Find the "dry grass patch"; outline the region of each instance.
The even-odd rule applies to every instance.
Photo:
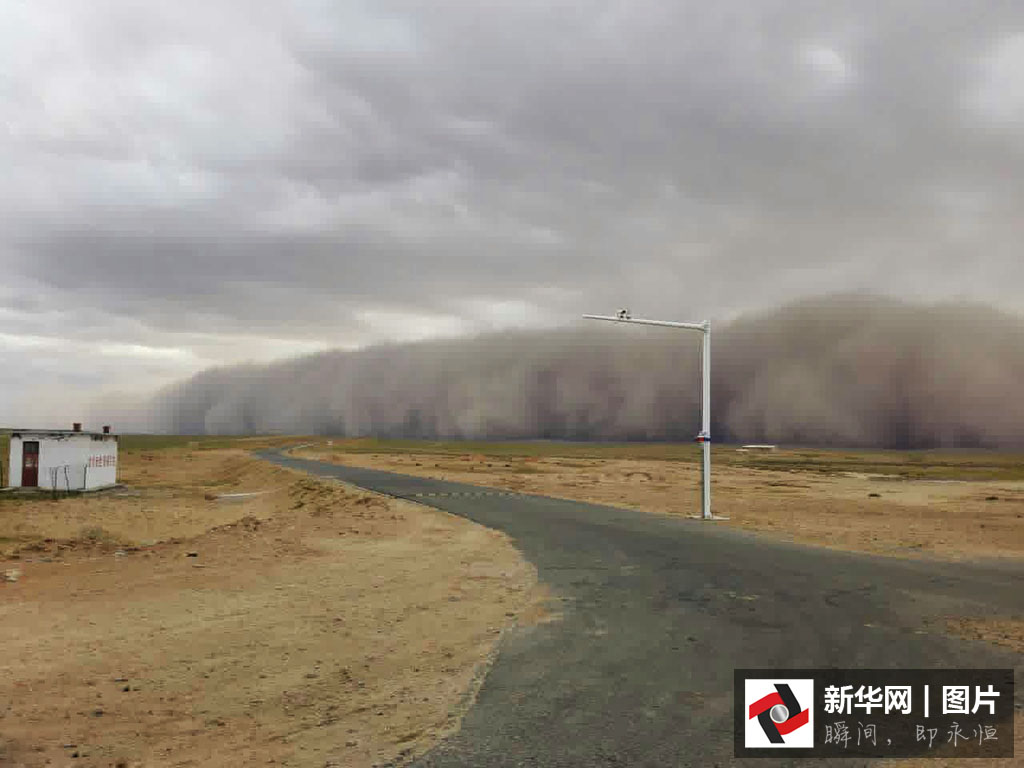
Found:
[[[411,758],[456,726],[503,630],[534,606],[535,573],[502,535],[447,514],[272,467],[239,452],[174,449],[126,457],[123,478],[137,495],[112,494],[0,504],[0,529],[17,537],[16,551],[2,566],[21,569],[19,582],[0,584],[0,765],[73,764],[83,766],[243,765],[354,766]],[[227,493],[260,492],[228,502],[214,497]]]
[[[967,618],[953,617],[946,620],[946,628],[949,633],[972,639],[986,642],[1008,648],[1018,653],[1024,654],[1024,619],[1016,618]]]

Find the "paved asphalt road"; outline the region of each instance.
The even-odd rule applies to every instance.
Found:
[[[925,621],[940,616],[1019,616],[1024,610],[1024,567],[897,560],[793,545],[739,532],[724,526],[543,497],[492,492],[472,486],[266,454],[268,460],[385,493],[413,499],[508,533],[560,600],[563,620],[507,632],[495,663],[461,729],[415,764],[424,768],[447,766],[709,766],[733,764],[732,691],[734,668],[851,667],[864,668],[1015,667],[1021,680],[1022,656],[987,644],[937,634]],[[754,766],[785,765],[783,759],[739,761]],[[838,764],[848,767],[864,763],[849,759]]]

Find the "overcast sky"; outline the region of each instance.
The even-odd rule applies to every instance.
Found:
[[[868,291],[922,299],[961,298],[1023,311],[1024,5],[1018,2],[731,2],[468,0],[418,2],[248,1],[3,0],[0,18],[0,424],[60,425],[74,418],[79,403],[115,392],[143,392],[216,363],[277,358],[337,346],[573,322],[578,313],[629,306],[638,314],[721,319],[802,296],[838,291]]]

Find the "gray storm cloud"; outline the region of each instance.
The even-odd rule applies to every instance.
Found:
[[[1024,313],[1024,264],[1018,246],[1024,236],[1024,4],[926,0],[718,0],[627,0],[476,1],[180,0],[176,2],[5,0],[0,10],[0,424],[60,425],[80,418],[84,402],[146,393],[216,364],[272,360],[319,350],[559,325],[581,313],[629,305],[656,316],[732,318],[810,296],[847,292],[921,301],[963,300]],[[453,433],[479,428],[455,406],[429,405],[422,412]],[[357,386],[364,373],[375,353],[361,353],[332,363]],[[608,424],[633,425],[644,406],[629,398]],[[362,426],[366,415],[332,400],[324,412]],[[238,423],[227,405],[210,423]],[[548,340],[536,342],[554,358],[566,353]]]
[[[540,438],[606,440],[690,440],[699,424],[699,341],[695,334],[612,326],[597,328],[493,334],[467,339],[372,347],[352,352],[330,352],[269,365],[213,368],[162,392],[151,405],[159,429],[183,433],[247,433],[280,430],[291,433],[449,438]],[[1024,446],[1024,403],[1019,394],[1024,375],[1024,319],[969,303],[914,304],[873,297],[840,296],[804,301],[738,319],[715,330],[712,369],[713,432],[717,440],[902,448]]]

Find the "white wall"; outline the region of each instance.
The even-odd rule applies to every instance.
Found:
[[[87,489],[97,488],[117,484],[118,446],[117,439],[111,436],[107,436],[100,439],[90,439],[89,464],[86,475],[87,483]]]
[[[39,460],[38,487],[49,489],[54,487],[54,470],[56,470],[56,488],[60,490],[88,490],[115,484],[117,480],[118,444],[115,436],[94,436],[89,434],[71,435],[37,435],[27,432],[18,437],[12,436],[10,443],[10,486],[20,487],[22,476],[22,441],[38,440],[40,449]]]
[[[4,479],[7,485],[13,487],[21,487],[22,463],[22,448],[20,439],[12,436],[9,442],[9,455],[8,468],[9,477]]]

